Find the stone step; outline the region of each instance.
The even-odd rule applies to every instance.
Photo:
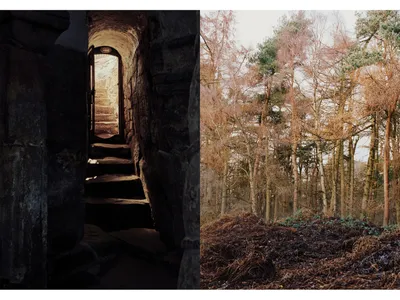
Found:
[[[96,90],[95,88],[95,94],[96,98],[99,97],[106,97],[108,96],[107,89],[101,89],[97,88]]]
[[[100,127],[109,127],[118,125],[118,121],[117,120],[107,121],[100,121],[96,120],[95,125],[98,125]]]
[[[114,114],[114,108],[112,106],[106,105],[95,105],[95,115],[102,114]]]
[[[87,171],[87,177],[92,177],[96,175],[113,174],[134,174],[134,166],[132,160],[128,159],[121,158],[115,157],[106,157],[101,159],[89,159]]]
[[[95,132],[96,135],[108,134],[113,135],[118,135],[119,133],[117,128],[115,127],[113,128],[108,128],[96,129]]]
[[[149,203],[147,200],[139,199],[113,198],[89,197],[86,200],[86,223],[95,225],[106,231],[112,231],[123,230],[131,228],[153,228],[153,221],[151,217],[151,211]]]
[[[95,105],[96,106],[105,106],[110,107],[115,111],[116,109],[111,102],[107,99],[103,99],[99,100],[96,100]]]
[[[108,97],[97,97],[95,101],[96,105],[102,105],[109,106],[113,107],[113,104]]]
[[[103,87],[102,88],[100,84],[100,87],[98,84],[96,87],[96,91],[107,91],[107,88]]]
[[[91,149],[90,158],[98,158],[111,157],[126,158],[131,159],[131,156],[130,149],[129,145],[123,144],[115,144],[99,143],[95,143],[91,145]]]
[[[97,114],[95,117],[96,122],[117,122],[118,124],[117,116],[114,114]]]
[[[91,177],[86,178],[85,185],[85,195],[92,197],[117,198],[140,199],[145,198],[143,189],[141,181],[139,177],[134,175],[116,174],[107,174]]]
[[[119,129],[118,122],[110,121],[112,122],[102,121],[96,121],[95,124],[95,133],[98,134],[104,133],[117,134],[119,133]]]

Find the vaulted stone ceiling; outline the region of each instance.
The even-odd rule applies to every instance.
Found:
[[[91,11],[88,13],[89,21],[89,46],[95,45],[95,47],[104,46],[109,46],[115,48],[121,55],[124,65],[129,65],[132,57],[137,46],[140,35],[146,23],[146,18],[145,13],[137,11]]]

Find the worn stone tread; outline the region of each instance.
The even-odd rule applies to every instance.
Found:
[[[103,175],[93,177],[87,178],[86,179],[86,184],[106,183],[117,182],[135,181],[140,179],[138,176],[134,175],[114,174],[107,174]]]
[[[102,158],[92,159],[89,161],[89,164],[125,164],[129,165],[133,164],[132,160],[123,158],[115,157],[106,157]]]
[[[117,148],[124,149],[130,149],[129,145],[123,144],[115,144],[99,143],[95,143],[91,145],[93,146],[92,147],[104,148],[113,149],[119,149]]]
[[[150,202],[146,199],[137,199],[117,198],[109,198],[91,197],[87,197],[86,199],[85,197],[85,202],[89,204],[97,204],[101,205],[103,204],[122,205],[148,205],[149,203]]]

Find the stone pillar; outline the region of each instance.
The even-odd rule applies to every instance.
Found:
[[[48,258],[56,257],[59,254],[70,250],[82,240],[84,230],[84,205],[83,196],[85,176],[88,157],[87,155],[88,143],[86,86],[88,36],[85,11],[72,11],[70,15],[70,25],[66,31],[61,34],[47,55],[48,73],[46,77],[46,94],[47,117],[48,175]]]
[[[46,73],[45,55],[60,33],[68,27],[68,12],[59,12],[19,11],[17,12],[1,12],[0,19],[0,162],[0,280],[3,287],[16,285],[31,288],[45,287],[47,278],[46,269],[47,241],[47,155],[46,142],[47,134],[45,90],[44,77]]]

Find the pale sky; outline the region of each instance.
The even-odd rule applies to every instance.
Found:
[[[238,44],[255,49],[258,43],[261,43],[265,39],[272,36],[274,28],[278,25],[278,21],[283,15],[291,13],[289,11],[259,11],[235,11],[237,24],[236,25],[236,39]],[[338,16],[344,23],[346,30],[350,35],[354,36],[354,31],[356,19],[355,12],[354,10],[331,11],[325,11],[321,10],[317,12],[327,15],[327,26],[328,28],[326,36],[324,37],[325,43],[331,41],[331,37],[329,33],[329,29],[335,22]],[[366,162],[368,158],[369,137],[362,137],[358,143],[355,155],[356,160]]]
[[[241,44],[246,47],[252,47],[253,49],[266,38],[271,37],[273,34],[274,27],[278,26],[278,21],[283,15],[291,13],[288,11],[282,11],[276,10],[272,11],[252,11],[235,11],[237,23],[236,26],[236,38],[239,44]],[[344,22],[347,32],[354,34],[354,28],[356,19],[354,10],[332,11],[328,11],[320,10],[319,13],[322,13],[328,16],[327,26],[332,26],[336,19],[334,13],[337,13]],[[329,39],[329,35],[325,38]],[[311,11],[307,12],[311,14]]]

